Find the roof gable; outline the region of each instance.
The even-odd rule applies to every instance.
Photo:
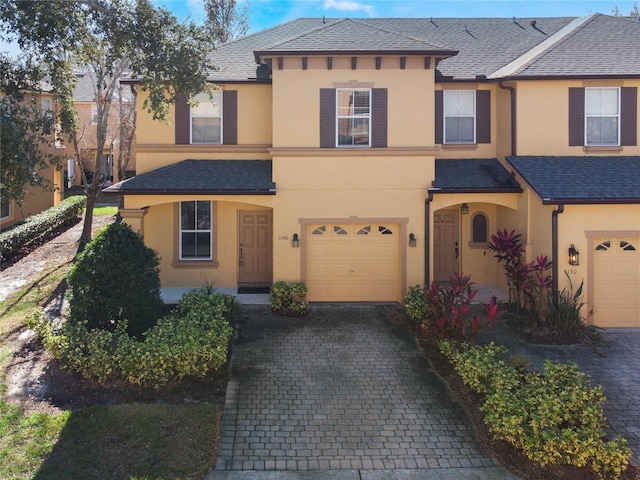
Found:
[[[376,53],[399,54],[426,54],[450,56],[455,55],[456,51],[406,34],[385,29],[380,25],[352,19],[342,19],[327,23],[323,23],[318,27],[265,49],[256,51],[256,60],[263,55],[294,54],[371,54]]]
[[[514,72],[519,78],[558,76],[587,76],[600,75],[608,77],[617,76],[640,76],[640,21],[635,21],[629,18],[595,14],[583,19],[556,43]]]

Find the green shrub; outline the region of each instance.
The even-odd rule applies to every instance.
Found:
[[[306,300],[307,288],[304,283],[296,283],[288,284],[282,280],[274,283],[271,289],[270,305],[273,312],[290,316],[301,316],[307,313],[309,304]]]
[[[409,319],[415,323],[423,335],[427,333],[429,323],[432,317],[426,297],[424,288],[419,285],[414,285],[409,288],[404,300],[404,310]]]
[[[62,226],[77,218],[84,208],[86,199],[83,195],[66,199],[56,206],[52,207],[41,213],[30,217],[24,222],[4,232],[0,233],[0,261],[4,261],[23,247],[39,237],[52,231],[57,228]]]
[[[158,320],[163,306],[160,295],[159,260],[155,251],[145,246],[141,236],[124,223],[113,223],[98,234],[78,257],[67,278],[70,288],[70,299],[69,322],[86,323],[88,328],[115,331],[117,324],[124,319],[128,320],[127,332],[138,338]]]
[[[234,297],[215,293],[210,295],[202,291],[195,291],[185,295],[175,310],[169,315],[159,320],[156,325],[143,334],[143,341],[138,341],[127,335],[127,320],[119,321],[113,330],[89,329],[86,323],[67,322],[56,332],[44,315],[29,320],[28,325],[37,331],[48,351],[61,362],[62,367],[81,373],[85,378],[94,378],[101,382],[123,380],[134,385],[158,387],[187,376],[201,376],[218,369],[226,363],[232,329],[226,318],[235,305]]]
[[[481,409],[485,416],[484,420],[496,438],[507,441],[523,451],[526,456],[542,465],[555,464],[566,464],[580,467],[589,465],[601,478],[618,478],[627,467],[630,453],[625,439],[619,436],[606,442],[603,428],[606,423],[602,407],[605,399],[601,386],[591,387],[589,377],[572,364],[565,365],[547,361],[543,372],[527,372],[506,364],[502,358],[507,350],[492,344],[482,347],[441,342],[440,351],[449,358],[465,383],[477,392],[485,394],[485,402]]]

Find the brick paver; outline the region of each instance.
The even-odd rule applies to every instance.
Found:
[[[400,306],[347,304],[343,305],[314,305],[307,317],[289,318],[272,315],[267,306],[243,306],[238,320],[237,337],[233,347],[230,379],[227,391],[216,470],[350,470],[456,468],[468,466],[489,467],[499,466],[497,461],[484,455],[474,438],[472,426],[441,380],[424,358],[404,325],[394,320],[402,317]]]

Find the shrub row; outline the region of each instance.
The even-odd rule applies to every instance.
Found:
[[[0,260],[4,260],[13,254],[17,252],[25,245],[45,234],[59,227],[76,218],[84,208],[86,200],[84,196],[76,196],[66,199],[56,206],[52,207],[41,213],[30,217],[23,223],[5,232],[0,233]]]
[[[80,373],[87,378],[93,378],[101,382],[120,380],[139,386],[158,387],[187,376],[202,376],[225,365],[232,329],[226,318],[235,304],[233,297],[217,293],[211,294],[201,291],[195,291],[185,295],[175,310],[143,334],[142,341],[128,335],[126,331],[127,321],[118,322],[114,330],[88,329],[85,323],[66,322],[59,330],[54,330],[47,318],[42,315],[29,321],[28,325],[37,331],[50,353],[61,362],[62,366]]]
[[[525,371],[509,364],[502,359],[507,349],[491,344],[483,347],[442,341],[439,349],[453,364],[455,369],[469,387],[485,396],[485,402],[481,409],[484,414],[484,421],[497,439],[505,440],[523,451],[527,457],[543,466],[551,464],[565,464],[579,467],[588,466],[602,478],[618,478],[627,467],[631,451],[621,436],[606,442],[603,427],[607,424],[602,408],[605,398],[601,386],[591,387],[589,376],[579,371],[576,365],[546,361],[543,372]]]

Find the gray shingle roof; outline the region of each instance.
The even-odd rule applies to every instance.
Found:
[[[520,192],[521,186],[496,158],[487,159],[436,159],[434,188],[446,192]]]
[[[397,47],[408,50],[420,47],[423,51],[430,46],[437,50],[458,51],[457,55],[443,60],[437,65],[440,76],[474,80],[477,75],[489,75],[525,53],[570,23],[574,18],[538,18],[535,28],[530,25],[530,20],[503,18],[455,18],[451,19],[427,18],[381,18],[352,20],[336,19],[326,19],[324,24],[321,18],[301,18],[222,45],[211,55],[212,63],[220,67],[220,71],[213,72],[210,78],[214,81],[244,81],[257,78],[268,78],[268,72],[258,72],[254,55],[255,51],[282,50],[287,46],[293,51],[303,52],[306,47],[311,51],[333,49],[337,52],[360,48],[367,50]]]
[[[640,75],[640,22],[628,18],[607,16],[600,14],[594,14],[588,20],[569,34],[563,40],[531,62],[517,73],[518,77],[567,75],[574,76],[598,74],[609,77],[616,75]]]
[[[272,180],[272,162],[268,160],[196,160],[188,159],[171,165],[141,174],[107,188],[103,191],[110,193],[137,194],[180,194],[184,193],[197,194],[275,194],[275,184]]]
[[[606,204],[625,203],[640,203],[640,157],[636,156],[612,157],[614,156],[582,157],[518,156],[506,159],[546,204],[567,203],[583,204],[600,203]]]
[[[381,52],[400,54],[410,52],[415,53],[455,55],[457,52],[439,45],[427,42],[420,38],[409,36],[403,33],[384,29],[383,25],[351,19],[342,19],[328,24],[323,24],[296,37],[286,40],[261,51],[260,53],[274,55],[280,53],[303,53],[312,54],[316,53]]]

